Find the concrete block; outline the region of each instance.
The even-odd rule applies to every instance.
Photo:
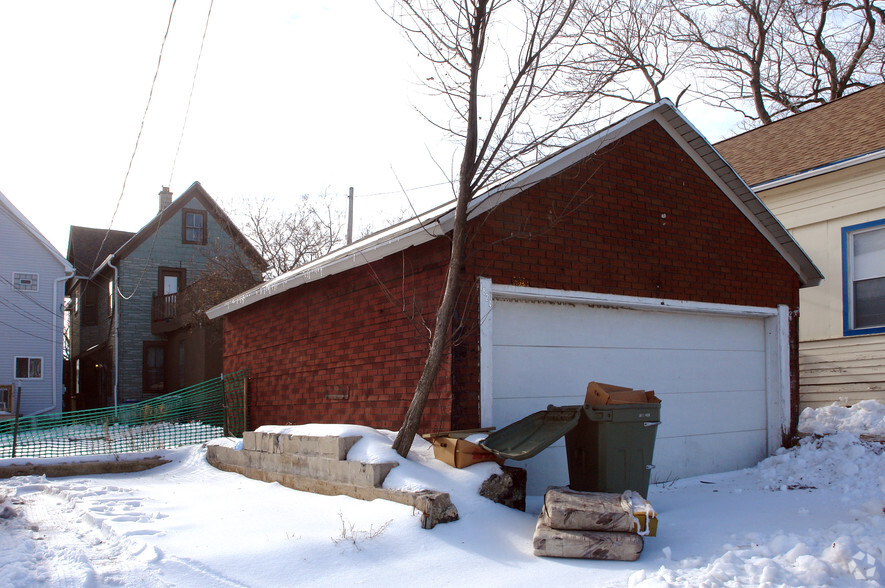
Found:
[[[257,433],[253,431],[243,431],[243,450],[250,450],[257,451],[258,449]]]
[[[361,437],[357,436],[344,437],[328,436],[319,437],[313,436],[303,436],[283,434],[279,436],[279,452],[286,454],[298,454],[306,456],[315,456],[339,460],[345,460],[348,452]]]
[[[280,435],[272,433],[249,431],[243,431],[243,450],[260,451],[270,453],[275,453],[279,452],[278,445],[278,439]]]

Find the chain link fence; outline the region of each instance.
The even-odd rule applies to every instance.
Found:
[[[146,401],[115,407],[27,417],[0,422],[0,457],[45,458],[82,455],[107,454],[147,451],[200,443],[222,436],[241,436],[247,425],[246,394],[248,373],[242,371],[229,374]]]

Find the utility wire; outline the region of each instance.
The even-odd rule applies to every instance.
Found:
[[[368,197],[392,195],[398,194],[402,194],[404,190],[402,187],[400,189],[387,192],[383,192],[368,194],[356,194],[355,196],[359,198]],[[439,183],[404,189],[407,191],[411,191],[418,190],[446,185],[450,185],[454,182],[450,181],[445,181]]]
[[[51,339],[45,338],[28,331],[23,330],[1,320],[0,319],[0,323],[6,326],[9,328],[24,334],[28,335],[37,339],[51,343],[53,342]]]
[[[0,281],[4,282],[13,288],[13,290],[23,297],[42,309],[56,316],[56,317],[63,318],[63,315],[44,305],[32,297],[25,293],[15,288],[13,283],[6,278],[0,274]]]
[[[20,317],[31,321],[40,326],[52,328],[53,326],[50,321],[37,316],[29,312],[10,301],[2,298],[0,298],[0,305],[1,305],[11,310]]]
[[[152,100],[153,94],[162,60],[164,48],[167,40],[177,0],[173,0],[169,15],[166,29],[161,46],[160,51],[147,102],[142,118],[138,134],[135,143],[124,178],[122,187],[109,226],[93,260],[92,267],[95,267],[100,253],[107,239],[120,206],[136,154],[138,149],[145,124],[146,117]]]
[[[215,0],[211,0],[207,14],[195,68],[189,95],[184,119],[170,173],[168,185],[171,186],[175,168],[180,150],[188,118],[200,64],[213,6]]]
[[[212,10],[215,0],[211,0],[208,11],[201,40],[201,43],[196,62],[184,118],[170,172],[168,185],[171,186],[177,159],[183,139],[200,64]],[[136,294],[143,280],[147,270],[151,263],[153,253],[160,229],[160,225],[159,220],[153,236],[148,256],[143,265],[141,273],[132,291],[128,296],[123,293],[118,284],[115,284],[116,291],[123,300],[129,300]],[[203,229],[208,231],[208,226]],[[160,215],[164,211],[160,211]]]

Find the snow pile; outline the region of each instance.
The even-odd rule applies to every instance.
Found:
[[[401,586],[420,582],[435,585],[572,585],[661,587],[692,586],[885,586],[885,445],[845,432],[806,439],[748,469],[687,479],[652,487],[648,499],[660,516],[657,537],[646,537],[643,553],[636,563],[534,557],[531,540],[543,497],[528,497],[528,513],[511,510],[477,495],[480,483],[500,469],[489,461],[459,470],[433,459],[432,445],[417,437],[407,460],[400,457],[389,447],[395,433],[346,425],[310,425],[262,429],[293,434],[360,436],[347,458],[362,461],[397,461],[384,486],[407,489],[431,488],[450,493],[462,519],[428,530],[421,529],[415,509],[383,500],[366,502],[343,496],[325,496],[302,492],[217,470],[205,462],[205,447],[195,446],[160,452],[173,462],[145,472],[50,479],[32,476],[0,480],[0,586],[163,586],[167,585],[310,586],[348,585]],[[848,429],[860,408],[844,413]],[[212,442],[240,448],[239,440],[225,439]]]
[[[840,432],[826,437],[803,439],[797,447],[779,450],[777,454],[742,472],[710,477],[720,484],[727,482],[731,493],[739,495],[747,501],[742,508],[757,509],[766,492],[793,496],[785,504],[787,510],[779,515],[805,520],[812,526],[821,513],[817,509],[844,510],[848,516],[829,526],[812,528],[802,533],[784,531],[736,533],[732,542],[722,545],[722,554],[707,561],[702,558],[687,558],[670,567],[663,567],[651,575],[644,570],[631,575],[630,586],[652,587],[678,585],[730,586],[766,585],[806,586],[885,585],[885,446],[880,443],[861,441],[856,433]],[[789,508],[804,498],[822,497],[816,510],[806,506]],[[838,422],[828,416],[830,424]],[[685,481],[686,488],[693,481]]]
[[[873,400],[865,400],[848,407],[835,403],[833,405],[816,409],[808,407],[800,414],[798,427],[800,432],[821,435],[833,434],[840,431],[845,432],[880,436],[885,434],[885,405]]]

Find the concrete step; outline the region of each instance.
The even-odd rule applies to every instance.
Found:
[[[343,461],[322,457],[275,453],[245,448],[245,438],[244,434],[244,450],[239,450],[219,445],[209,445],[207,449],[207,459],[211,465],[221,470],[239,473],[251,478],[268,482],[276,482],[293,489],[327,495],[345,495],[364,500],[384,499],[411,506],[421,512],[421,526],[427,529],[433,528],[436,524],[458,520],[458,512],[447,493],[432,491],[409,492],[383,488],[383,480],[392,468],[399,464],[392,462],[373,464]],[[268,440],[252,439],[260,444]]]
[[[342,437],[332,436],[305,436],[249,431],[245,431],[243,435],[243,449],[275,454],[297,454],[305,456],[313,456],[345,461],[348,452],[361,437],[357,436]]]

